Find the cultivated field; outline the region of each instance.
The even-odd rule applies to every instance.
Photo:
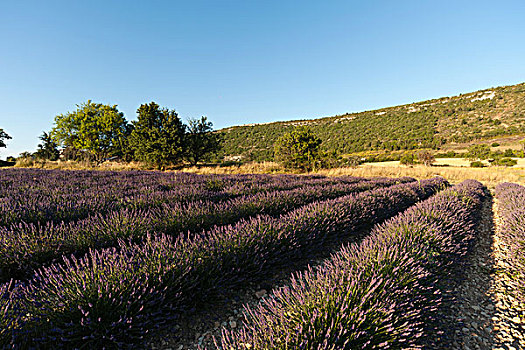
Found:
[[[453,184],[428,172],[419,181],[400,172],[386,177],[356,176],[364,167],[319,175],[204,174],[134,171],[73,171],[30,169],[0,170],[0,347],[5,348],[299,349],[460,348],[524,347],[524,256],[525,187],[509,183],[496,186],[496,202],[485,185],[472,179]],[[490,177],[490,183],[502,182],[495,177]]]

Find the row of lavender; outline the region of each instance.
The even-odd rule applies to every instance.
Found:
[[[439,317],[436,312],[441,302],[440,289],[447,287],[439,283],[454,271],[453,267],[462,262],[475,237],[476,226],[485,192],[482,184],[470,179],[411,208],[375,229],[363,242],[345,247],[320,268],[295,276],[291,286],[280,289],[254,309],[247,309],[245,313],[246,326],[238,331],[223,331],[223,336],[217,345],[223,349],[339,349],[416,348],[429,342],[421,340],[432,334],[431,327],[434,319]]]
[[[64,263],[41,269],[34,278],[24,283],[12,282],[0,286],[0,345],[25,348],[36,345],[97,348],[117,346],[121,347],[142,341],[149,332],[164,325],[168,321],[176,320],[203,303],[209,303],[233,289],[240,288],[247,282],[257,282],[265,279],[291,260],[307,256],[313,251],[322,247],[325,240],[354,235],[358,228],[380,222],[436,192],[448,184],[442,178],[393,186],[309,204],[280,217],[260,216],[241,221],[233,225],[216,227],[202,235],[187,237],[150,236],[142,245],[136,245],[121,241],[118,248],[94,250],[81,259],[65,259]]]
[[[518,296],[521,300],[525,300],[525,187],[511,183],[500,183],[495,190],[499,205],[499,214],[501,215],[503,222],[501,226],[501,235],[503,242],[509,249],[508,254],[510,261],[510,271],[517,279],[521,288],[517,291],[521,294]]]
[[[94,213],[103,213],[123,208],[142,209],[153,207],[169,202],[182,202],[200,200],[218,200],[232,198],[242,195],[274,190],[289,190],[305,185],[347,183],[356,183],[366,179],[352,177],[330,178],[315,176],[305,176],[283,175],[278,176],[258,175],[200,175],[180,173],[162,173],[134,171],[128,172],[62,171],[57,170],[17,169],[0,170],[0,226],[23,222],[29,223],[66,222],[82,219]]]
[[[231,224],[243,218],[262,214],[271,215],[278,215],[316,200],[332,198],[375,188],[391,186],[397,183],[412,182],[413,178],[404,178],[396,179],[381,178],[373,180],[342,181],[338,183],[331,179],[316,179],[324,181],[303,181],[304,185],[300,188],[282,191],[270,191],[247,195],[221,201],[205,200],[182,203],[175,201],[152,207],[139,209],[126,208],[103,214],[96,214],[84,219],[73,222],[58,223],[49,222],[45,224],[21,223],[0,228],[0,281],[5,281],[11,278],[24,279],[31,275],[34,269],[50,263],[66,254],[84,254],[88,249],[115,246],[120,239],[138,242],[146,237],[148,233],[162,233],[174,236],[181,234],[196,233],[216,225]],[[288,186],[302,182],[294,179]],[[274,182],[268,189],[274,188],[278,182]]]

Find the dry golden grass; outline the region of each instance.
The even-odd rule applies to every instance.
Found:
[[[417,166],[410,167],[401,165],[395,166],[380,166],[366,165],[355,168],[341,168],[322,170],[317,172],[324,175],[335,176],[346,175],[368,177],[378,176],[393,177],[408,176],[420,179],[429,178],[435,176],[442,176],[452,183],[456,183],[468,179],[475,179],[485,184],[491,188],[501,182],[512,182],[525,184],[525,170],[517,168],[494,167],[480,168],[456,167],[447,167],[431,166],[433,167]]]
[[[512,182],[525,184],[525,169],[499,167],[473,168],[462,166],[438,166],[426,167],[421,165],[413,166],[407,166],[399,165],[398,162],[384,162],[384,163],[365,164],[355,168],[344,168],[324,169],[312,173],[330,176],[336,176],[347,175],[365,177],[375,177],[379,176],[388,177],[395,177],[408,176],[420,179],[430,178],[434,176],[442,176],[452,183],[456,183],[468,179],[475,179],[482,182],[491,188],[501,182]],[[254,163],[237,166],[217,167],[186,168],[182,171],[204,174],[228,174],[251,173],[288,173],[277,164],[279,163],[270,162]]]
[[[471,160],[464,158],[436,158],[433,164],[435,166],[441,166],[462,167],[470,167]],[[376,166],[385,167],[400,166],[400,161],[386,161],[384,162],[365,163],[364,165]],[[518,162],[513,168],[525,167],[525,158],[513,158]],[[486,160],[481,162],[488,166],[491,164]]]
[[[260,163],[248,163],[240,165],[221,166],[205,167],[187,167],[182,169],[181,171],[199,174],[246,174],[250,173],[257,174],[279,174],[290,173],[290,171],[286,170],[276,162],[262,162]]]

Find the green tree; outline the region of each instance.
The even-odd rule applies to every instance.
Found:
[[[220,148],[220,138],[219,134],[213,132],[213,122],[207,121],[207,117],[203,116],[199,119],[189,119],[188,123],[186,140],[185,144],[187,160],[193,165],[204,159],[211,154],[217,152]]]
[[[129,133],[129,124],[125,119],[123,113],[119,112],[116,105],[111,106],[93,102],[89,100],[85,103],[77,106],[77,111],[71,112],[55,116],[55,124],[51,132],[52,139],[61,147],[72,147],[78,150],[87,151],[91,153],[97,162],[101,162],[105,158],[111,155],[117,155],[123,152],[124,141]]]
[[[133,130],[129,138],[129,147],[133,150],[135,159],[154,165],[160,169],[164,169],[168,165],[177,163],[182,161],[184,154],[185,125],[182,122],[175,111],[162,108],[154,102],[140,106],[137,111],[138,119],[132,122],[133,126]]]
[[[312,170],[320,154],[321,139],[313,134],[310,129],[303,127],[294,129],[290,132],[283,135],[277,140],[274,151],[275,159],[283,164],[287,168],[292,168],[306,170]]]
[[[0,129],[0,147],[7,147],[5,140],[12,139],[12,137],[5,132],[1,127]]]
[[[38,144],[38,148],[35,154],[36,157],[43,160],[49,160],[53,161],[58,159],[60,154],[59,149],[58,151],[58,146],[53,140],[49,133],[43,132],[39,138],[43,143]]]

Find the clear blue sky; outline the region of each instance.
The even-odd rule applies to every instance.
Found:
[[[42,131],[51,129],[55,115],[76,109],[75,105],[88,100],[118,105],[129,121],[135,119],[135,112],[140,104],[152,101],[177,111],[183,119],[205,115],[219,128],[241,124],[318,117],[372,109],[525,81],[525,1],[424,1],[302,1],[272,0],[204,1],[196,0],[174,1],[16,1],[0,0],[0,126],[13,137],[6,149],[0,149],[0,157],[35,150]]]

